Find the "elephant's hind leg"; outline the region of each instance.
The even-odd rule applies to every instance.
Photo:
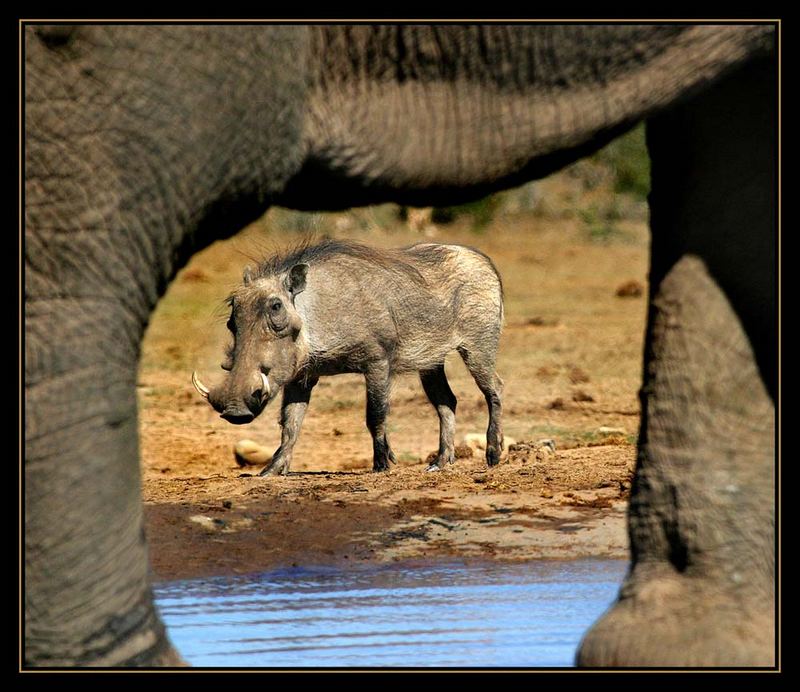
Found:
[[[578,660],[581,665],[700,666],[739,665],[771,665],[773,653],[773,507],[774,409],[755,363],[749,343],[727,300],[698,258],[685,256],[662,282],[654,301],[647,375],[643,392],[643,415],[637,471],[630,502],[629,526],[633,563],[614,608],[592,628],[582,644]]]

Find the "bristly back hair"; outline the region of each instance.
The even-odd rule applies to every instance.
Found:
[[[327,238],[317,241],[311,237],[303,239],[299,244],[284,251],[273,254],[260,262],[256,270],[256,278],[269,277],[286,273],[295,265],[301,263],[314,264],[334,259],[339,256],[350,257],[381,268],[386,271],[403,274],[407,278],[424,287],[428,284],[420,271],[409,263],[402,253],[394,249],[378,249],[352,241]]]

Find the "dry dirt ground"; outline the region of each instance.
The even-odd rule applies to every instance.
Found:
[[[364,379],[353,375],[322,379],[314,392],[288,477],[260,479],[255,468],[238,468],[231,451],[238,440],[248,437],[274,450],[279,442],[277,402],[250,426],[238,427],[224,422],[192,389],[189,376],[195,367],[209,383],[224,374],[219,367],[226,341],[224,298],[240,279],[243,267],[252,259],[297,240],[299,234],[275,229],[272,212],[243,232],[196,255],[171,286],[148,329],[139,380],[145,514],[155,579],[168,579],[263,570],[281,566],[454,557],[508,560],[559,557],[626,556],[625,510],[634,467],[645,309],[648,236],[644,220],[620,222],[611,237],[593,238],[579,217],[553,218],[528,213],[506,214],[480,233],[458,222],[422,236],[399,221],[386,227],[349,228],[329,214],[333,234],[383,246],[399,246],[423,240],[464,243],[478,247],[495,260],[505,284],[506,319],[497,369],[505,381],[504,416],[505,435],[519,442],[499,466],[488,470],[481,455],[462,458],[441,473],[426,473],[426,457],[438,446],[438,420],[416,377],[399,377],[393,391],[388,433],[399,463],[387,474],[371,474],[371,441],[364,422]],[[458,435],[486,431],[486,403],[456,355],[445,364],[457,402]],[[547,438],[555,441],[556,453],[531,443]]]

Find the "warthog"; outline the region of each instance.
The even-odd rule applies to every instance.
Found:
[[[312,391],[320,376],[359,372],[365,376],[367,393],[366,422],[373,439],[373,471],[384,471],[395,460],[385,432],[390,386],[393,374],[417,370],[428,399],[437,411],[440,422],[439,454],[428,470],[436,470],[453,461],[456,400],[443,369],[446,354],[457,349],[485,398],[489,409],[486,456],[489,466],[497,464],[503,447],[501,416],[502,381],[494,369],[504,310],[501,280],[491,260],[479,251],[464,246],[423,243],[400,249],[381,250],[350,242],[327,240],[268,258],[255,269],[246,268],[241,286],[227,299],[232,311],[227,325],[234,337],[222,367],[230,373],[221,386],[209,390],[193,373],[194,386],[225,419],[237,425],[252,422],[283,387],[281,445],[260,475],[286,474]]]

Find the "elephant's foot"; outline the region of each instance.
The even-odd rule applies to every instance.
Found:
[[[622,589],[627,592],[586,634],[576,655],[576,665],[583,667],[728,667],[773,666],[775,652],[773,606],[767,599],[762,603],[743,603],[723,595],[723,586],[701,577],[681,575],[668,567],[668,573]]]
[[[159,655],[151,661],[149,665],[153,667],[188,667],[189,665],[171,645],[170,645]]]

